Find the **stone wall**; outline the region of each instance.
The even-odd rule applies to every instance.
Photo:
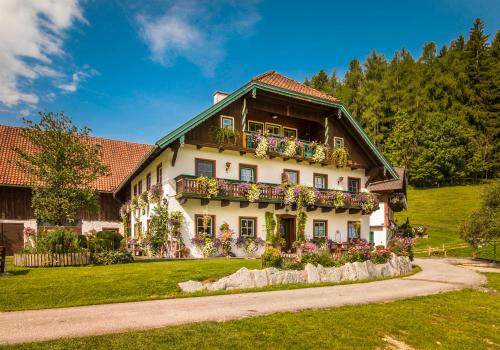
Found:
[[[389,262],[382,264],[374,264],[370,261],[349,263],[343,265],[339,267],[324,267],[320,265],[307,264],[303,270],[280,270],[273,267],[260,270],[250,270],[246,268],[242,268],[231,275],[222,278],[214,282],[208,283],[204,283],[197,281],[190,281],[179,283],[179,286],[183,292],[211,291],[255,288],[264,287],[270,285],[308,283],[353,281],[385,277],[392,277],[406,274],[412,272],[412,264],[409,258],[401,256],[399,257],[393,254]]]

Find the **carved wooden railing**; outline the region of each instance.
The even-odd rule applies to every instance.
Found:
[[[341,208],[346,208],[361,209],[361,204],[357,193],[347,191],[335,190],[316,190],[317,195],[316,206],[325,207],[335,207],[334,200],[337,195],[342,194],[344,204]],[[207,198],[206,188],[194,176],[188,175],[181,175],[176,178],[176,185],[177,197],[194,198]],[[239,201],[246,201],[246,191],[240,185],[243,183],[237,180],[223,179],[217,179],[218,185],[218,195],[214,199],[223,199]],[[284,197],[284,190],[279,184],[259,183],[260,191],[259,199],[255,202],[283,203]]]

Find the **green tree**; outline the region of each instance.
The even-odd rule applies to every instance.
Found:
[[[496,248],[500,242],[500,181],[496,181],[485,189],[482,206],[479,210],[474,211],[470,216],[461,223],[460,230],[460,236],[474,248],[476,254],[478,247],[488,244],[493,246],[495,253],[495,260],[496,258]]]
[[[48,221],[58,225],[70,223],[77,219],[78,213],[83,210],[94,211],[98,210],[98,194],[93,186],[97,178],[109,174],[109,168],[102,162],[101,149],[88,138],[90,129],[86,127],[79,129],[73,125],[71,119],[62,113],[40,113],[40,119],[37,123],[25,119],[26,128],[23,129],[22,134],[28,144],[33,146],[34,151],[17,148],[15,150],[20,159],[16,164],[19,169],[30,177],[32,188],[32,204],[36,218],[43,221]]]

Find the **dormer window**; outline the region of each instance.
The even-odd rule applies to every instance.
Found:
[[[334,137],[334,147],[344,147],[344,138],[340,137]]]
[[[234,118],[229,116],[221,116],[221,128],[227,128],[233,130],[234,130]]]

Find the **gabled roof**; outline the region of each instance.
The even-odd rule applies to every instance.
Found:
[[[345,107],[336,99],[319,91],[284,76],[274,71],[270,71],[255,77],[249,82],[232,93],[227,97],[215,104],[211,106],[201,113],[172,131],[156,142],[157,148],[162,149],[167,147],[176,140],[183,139],[185,134],[227,106],[248,93],[252,92],[252,96],[256,96],[258,90],[270,92],[320,105],[338,108],[380,161],[384,168],[393,178],[397,179],[398,175],[387,160],[377,148],[358,122],[352,117]],[[147,162],[147,158],[143,161]]]
[[[142,159],[153,147],[153,145],[141,144],[96,137],[84,137],[85,142],[99,144],[101,148],[104,162],[110,169],[110,175],[98,178],[94,185],[95,189],[102,192],[113,192],[122,181],[138,164]],[[22,136],[22,128],[3,125],[0,125],[0,185],[17,186],[31,186],[27,176],[15,166],[15,162],[18,158],[17,153],[12,149],[17,148],[26,150],[30,152],[35,152],[35,147]]]
[[[298,82],[283,75],[274,71],[269,71],[253,78],[252,81],[270,85],[284,89],[297,92],[301,94],[324,99],[336,102],[340,101],[334,97],[317,90],[311,87]]]
[[[394,167],[394,168],[398,174],[399,178],[397,179],[386,180],[375,182],[369,184],[368,189],[373,192],[402,192],[406,193],[406,183],[407,185],[406,176],[406,169],[403,167]]]

